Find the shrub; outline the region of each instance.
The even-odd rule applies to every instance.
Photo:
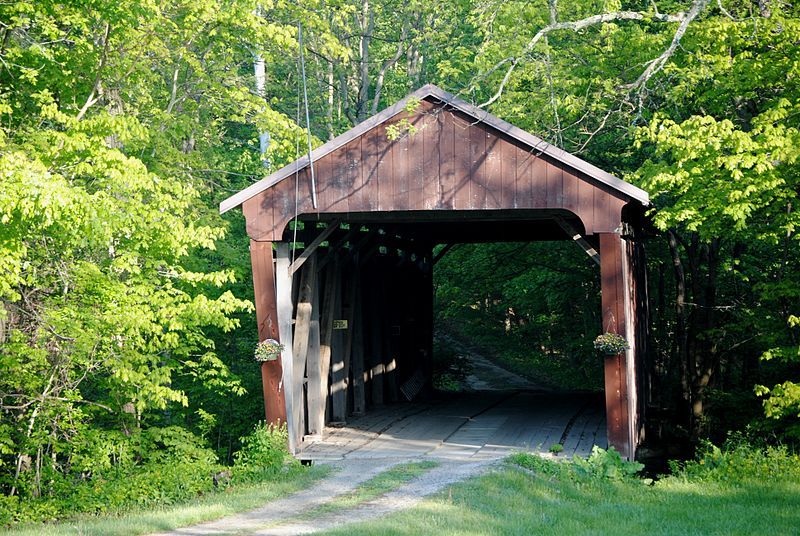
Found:
[[[755,482],[800,481],[800,456],[791,452],[784,446],[770,446],[758,447],[733,437],[720,448],[707,441],[698,452],[695,460],[684,462],[670,462],[673,477],[693,481],[704,481],[735,485]]]
[[[5,525],[22,522],[54,521],[77,513],[91,513],[95,514],[124,511],[131,508],[170,504],[192,499],[214,489],[213,477],[221,468],[213,451],[203,446],[202,440],[190,432],[180,427],[150,428],[130,437],[118,433],[95,434],[90,444],[76,451],[72,473],[50,471],[42,476],[48,483],[41,497],[32,497],[28,494],[21,497],[0,496],[0,524]],[[99,458],[91,464],[88,456],[94,453]],[[116,440],[111,457],[110,439]]]
[[[644,468],[643,464],[633,461],[624,460],[619,453],[612,447],[607,450],[594,446],[591,454],[587,460],[575,455],[570,462],[561,463],[545,459],[535,454],[523,453],[514,454],[508,458],[510,462],[533,472],[547,476],[580,481],[594,480],[601,481],[621,481],[634,480],[639,472]]]
[[[620,481],[633,479],[645,466],[638,462],[625,460],[615,448],[611,447],[607,450],[594,445],[591,455],[586,459],[575,456],[572,463],[575,474],[580,477],[587,477],[596,478],[614,481]]]
[[[234,474],[236,478],[244,480],[253,480],[268,474],[273,474],[281,470],[285,466],[299,463],[290,456],[287,449],[288,435],[286,424],[278,426],[262,423],[256,425],[253,432],[241,439],[242,448],[234,456]]]

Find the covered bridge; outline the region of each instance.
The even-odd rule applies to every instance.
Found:
[[[642,358],[646,341],[646,292],[642,247],[638,236],[644,208],[650,203],[646,192],[429,84],[304,157],[223,201],[222,213],[241,205],[245,214],[253,271],[259,339],[277,338],[285,347],[280,359],[261,365],[267,421],[288,423],[290,450],[300,452],[305,442],[321,435],[328,422],[340,422],[388,402],[412,398],[430,386],[433,337],[433,279],[434,246],[461,243],[554,240],[575,240],[599,266],[601,277],[603,332],[618,333],[628,339],[629,351],[605,358],[605,394],[609,443],[632,459],[642,433]]]

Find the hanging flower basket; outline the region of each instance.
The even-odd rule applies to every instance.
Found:
[[[629,344],[624,337],[614,333],[605,333],[598,336],[594,341],[594,348],[601,353],[608,356],[618,355],[630,348]]]
[[[255,360],[260,362],[276,361],[284,348],[284,346],[274,339],[266,339],[266,340],[259,342],[256,346],[254,354]]]

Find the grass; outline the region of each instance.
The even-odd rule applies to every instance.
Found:
[[[343,509],[352,508],[396,489],[408,482],[420,476],[439,464],[434,461],[422,461],[400,464],[395,466],[379,474],[356,487],[353,491],[337,497],[313,512],[315,514]]]
[[[326,533],[336,535],[463,535],[598,534],[632,535],[647,534],[797,534],[800,526],[800,482],[789,478],[760,482],[756,480],[741,481],[734,485],[717,482],[694,482],[680,478],[667,478],[650,485],[636,479],[615,482],[599,479],[571,479],[561,470],[533,472],[509,464],[494,472],[453,486],[413,508],[381,519],[349,526]]]
[[[283,475],[279,479],[253,484],[246,484],[229,488],[225,491],[205,496],[186,504],[176,505],[143,511],[132,511],[113,516],[80,516],[70,520],[53,524],[32,524],[15,527],[2,533],[27,536],[94,535],[103,536],[148,534],[154,532],[171,530],[176,528],[212,520],[259,507],[266,503],[283,497],[312,485],[330,472],[330,466],[315,466],[292,473],[291,479]]]

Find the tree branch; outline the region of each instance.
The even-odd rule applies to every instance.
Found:
[[[527,44],[519,56],[512,58],[506,58],[503,62],[510,61],[511,63],[504,76],[498,89],[490,99],[478,106],[481,108],[486,107],[500,98],[511,75],[521,59],[530,53],[536,45],[552,32],[560,30],[567,30],[578,31],[599,24],[616,21],[627,20],[643,20],[647,19],[662,22],[683,22],[688,16],[684,13],[672,14],[647,13],[628,11],[618,11],[607,13],[599,14],[576,21],[552,23],[540,29]],[[699,4],[703,5],[695,14],[692,19],[706,6],[709,0],[697,0],[691,11]],[[685,27],[680,36],[685,32]],[[664,59],[665,63],[669,56]]]
[[[708,6],[710,0],[695,0],[688,14],[684,15],[680,25],[677,29],[669,46],[662,54],[650,62],[645,70],[634,83],[623,86],[626,89],[637,89],[643,86],[651,77],[662,69],[678,47],[682,38],[691,22]]]
[[[91,106],[95,104],[99,98],[98,93],[100,89],[102,71],[106,63],[108,55],[110,28],[110,24],[106,22],[103,39],[103,48],[99,65],[91,91],[88,98],[76,117],[79,122]]]

